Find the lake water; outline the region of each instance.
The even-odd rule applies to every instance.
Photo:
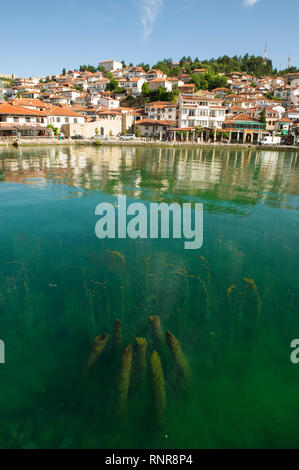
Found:
[[[290,363],[291,341],[299,337],[298,292],[298,192],[299,170],[298,153],[231,149],[190,149],[74,146],[13,149],[0,149],[0,338],[5,341],[6,364],[0,364],[0,448],[258,448],[299,447],[298,415],[299,365]],[[116,203],[119,194],[127,196],[128,202],[202,202],[204,206],[204,240],[201,250],[184,250],[183,240],[99,240],[95,235],[95,207],[102,201]],[[119,375],[122,351],[129,344],[134,345],[136,336],[147,338],[147,366],[143,380],[137,380],[134,353],[127,401],[120,414]],[[190,367],[191,377],[188,386],[180,375],[166,344],[155,344],[148,319],[151,315],[160,316],[163,333],[168,329],[178,340]],[[154,349],[160,354],[168,403],[164,415],[154,407],[150,357]],[[110,333],[110,339],[88,376],[82,377],[94,338],[105,333]],[[116,318],[122,321],[122,337],[120,350],[112,346],[113,325]],[[163,382],[159,380],[158,401],[163,396]]]

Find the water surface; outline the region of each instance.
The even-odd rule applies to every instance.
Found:
[[[298,297],[298,153],[248,150],[138,148],[132,147],[92,147],[75,146],[0,150],[0,337],[6,344],[6,365],[0,365],[0,448],[225,448],[298,447],[298,401],[299,367],[290,362],[290,341],[299,336]],[[132,374],[126,411],[120,419],[116,414],[117,386],[120,358],[108,344],[95,368],[79,391],[79,383],[95,336],[112,332],[115,319],[121,319],[123,326],[122,349],[138,337],[147,337],[149,356],[156,347],[151,337],[148,319],[149,315],[160,315],[163,331],[169,330],[177,337],[190,364],[192,378],[189,390],[183,390],[166,344],[159,348],[166,384],[167,406],[165,422],[159,423],[153,409],[149,361],[144,383],[136,385]],[[119,194],[127,195],[128,202],[202,202],[204,206],[204,243],[200,251],[184,250],[183,240],[98,240],[95,235],[95,207],[102,201],[116,203]]]

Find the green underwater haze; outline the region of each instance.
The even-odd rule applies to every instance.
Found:
[[[189,148],[105,147],[75,146],[0,148],[0,338],[5,342],[6,364],[0,364],[0,448],[188,448],[299,448],[298,413],[299,365],[292,364],[290,342],[299,336],[298,295],[298,190],[299,172],[298,151],[281,152],[251,149]],[[117,204],[118,195],[126,195],[128,202],[203,203],[204,207],[203,247],[199,250],[184,250],[184,239],[97,239],[95,207],[102,202]],[[93,363],[90,355],[95,337],[109,335],[104,348]],[[145,343],[135,338],[145,338],[147,347],[139,363],[138,349]],[[173,334],[178,342],[176,352],[169,347]],[[159,317],[161,328],[156,328],[151,317]]]

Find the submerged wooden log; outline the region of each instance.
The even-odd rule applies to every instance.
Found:
[[[166,333],[166,341],[171,352],[178,372],[182,384],[187,386],[190,380],[190,369],[188,361],[183,352],[179,342],[173,334],[168,331]]]
[[[83,372],[83,380],[87,378],[87,377],[99,358],[105,347],[109,338],[109,334],[105,334],[101,336],[97,336],[94,341],[92,347],[87,363]]]
[[[122,335],[122,325],[121,320],[117,319],[114,323],[113,332],[112,345],[114,353],[117,353],[119,350],[121,345]]]
[[[155,341],[160,345],[162,345],[164,342],[164,338],[161,325],[160,318],[159,316],[151,316],[150,315],[149,320],[151,327],[151,333],[154,340]]]
[[[147,340],[144,338],[138,338],[138,336],[135,340],[134,353],[135,351],[134,358],[134,388],[139,388],[142,384],[144,380],[146,368],[146,362],[147,344]]]
[[[132,363],[132,347],[130,343],[124,350],[121,359],[120,370],[118,378],[117,389],[117,405],[116,410],[118,414],[122,414],[125,410],[127,401],[128,393],[130,382],[131,369]]]
[[[160,358],[157,352],[154,351],[150,359],[153,391],[153,395],[154,405],[155,414],[159,424],[162,424],[165,418],[166,406],[166,399],[165,382]]]

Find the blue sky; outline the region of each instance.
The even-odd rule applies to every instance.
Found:
[[[289,54],[293,65],[299,66],[299,0],[206,0],[87,0],[53,0],[46,2],[39,0],[14,0],[14,2],[2,2],[0,14],[0,34],[1,40],[0,73],[13,73],[26,76],[60,73],[64,66],[68,69],[75,68],[84,63],[96,64],[100,61],[111,58],[136,63],[143,61],[152,65],[159,59],[171,57],[175,61],[185,55],[200,59],[245,53],[263,55],[265,41],[269,42],[269,55],[276,67],[286,68]]]

